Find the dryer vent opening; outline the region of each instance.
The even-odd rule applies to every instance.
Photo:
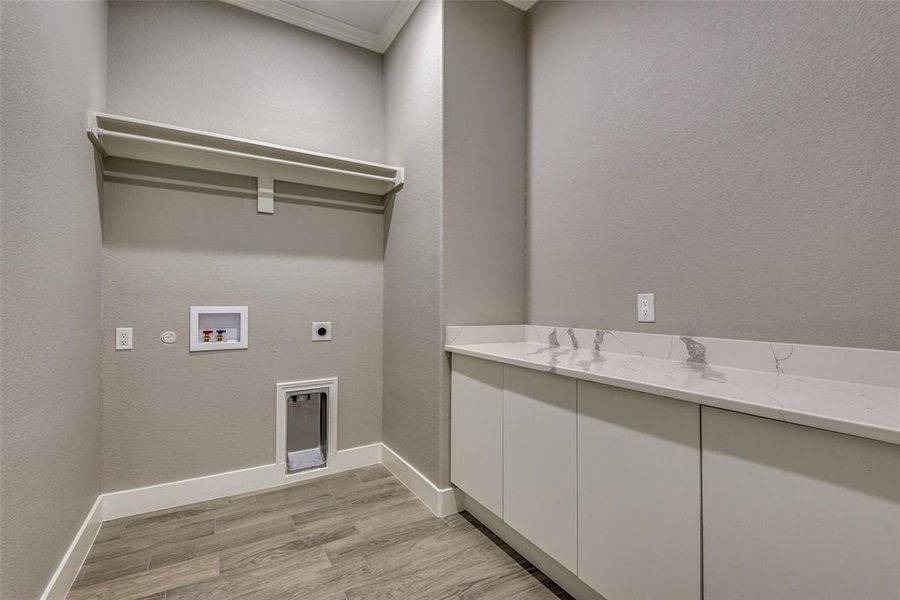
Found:
[[[287,471],[293,473],[326,466],[327,458],[327,450],[328,412],[327,408],[328,396],[327,388],[288,394],[287,399]]]

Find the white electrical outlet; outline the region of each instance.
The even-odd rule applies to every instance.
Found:
[[[333,328],[331,322],[312,322],[312,341],[331,341]]]
[[[654,293],[642,293],[637,295],[638,321],[641,322],[655,322],[655,308]]]
[[[115,350],[131,350],[133,347],[133,335],[132,328],[116,328],[116,337]]]

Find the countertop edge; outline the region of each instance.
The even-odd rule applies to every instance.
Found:
[[[810,427],[896,445],[900,445],[900,428],[894,430],[864,423],[803,412],[780,407],[770,406],[727,397],[701,393],[687,389],[663,387],[636,379],[622,378],[558,367],[554,368],[540,362],[534,362],[451,344],[446,344],[443,349],[448,352],[549,373],[565,377],[637,391],[711,407],[803,426]]]

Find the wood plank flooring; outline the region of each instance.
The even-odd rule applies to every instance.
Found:
[[[363,600],[382,599],[540,600],[570,597],[466,512],[440,520],[381,465],[377,465],[276,489],[225,498],[104,523],[67,599],[136,600],[257,599]]]

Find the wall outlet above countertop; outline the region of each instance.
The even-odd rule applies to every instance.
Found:
[[[637,296],[638,322],[655,322],[655,302],[653,293],[639,293]]]

